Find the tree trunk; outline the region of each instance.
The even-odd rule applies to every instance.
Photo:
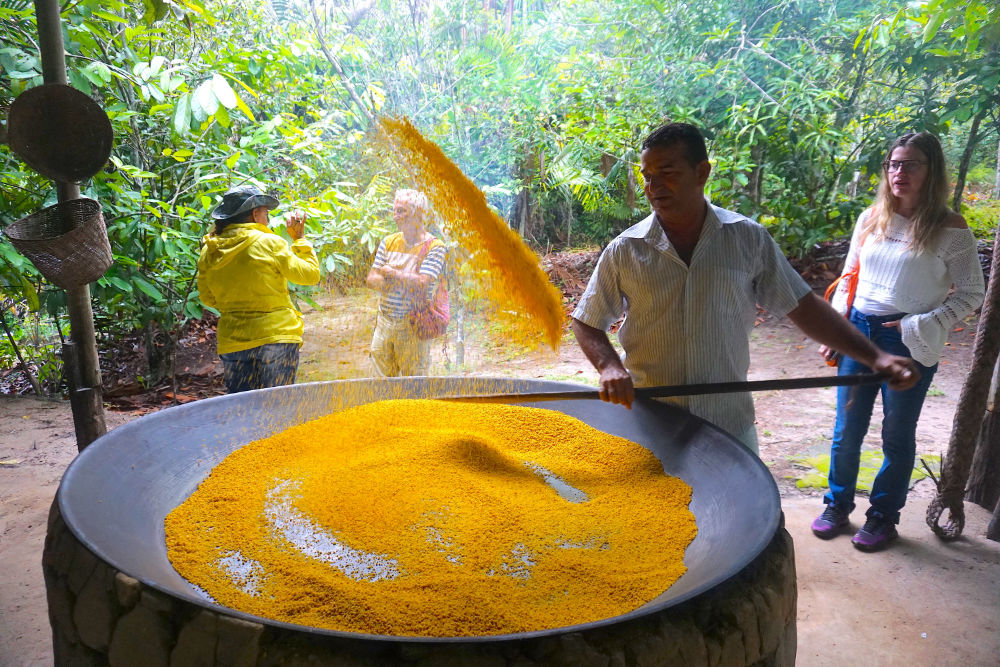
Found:
[[[988,527],[986,535],[988,539],[995,541],[1000,542],[1000,502],[998,502]]]
[[[420,40],[420,31],[419,0],[409,0],[409,4],[411,22],[414,33],[414,44],[417,58],[417,62],[422,63],[422,46]]]
[[[530,189],[524,186],[517,196],[516,211],[516,227],[521,238],[525,240],[531,232],[531,227],[533,215],[533,209]]]
[[[978,443],[972,465],[966,492],[966,499],[988,510],[994,507],[1000,499],[1000,362],[994,366],[993,385],[989,404],[979,434]]]
[[[310,0],[309,3],[314,25],[314,33],[317,38],[321,49],[334,71],[340,79],[349,96],[363,116],[368,120],[371,125],[375,125],[375,119],[373,113],[363,102],[339,62],[329,50],[326,44],[319,19],[315,7],[315,0]]]
[[[466,48],[468,39],[467,18],[467,5],[462,2],[461,11],[460,36],[461,50],[464,52]]]
[[[78,450],[82,451],[88,445],[106,432],[102,398],[100,370],[89,285],[83,285],[66,289],[67,306],[71,331],[70,336],[74,346],[73,362],[68,365],[64,359],[64,375],[76,377],[77,384],[70,393]],[[67,78],[60,8],[57,0],[34,0],[44,83],[68,84]],[[80,187],[74,183],[55,182],[59,203],[80,198]]]
[[[565,207],[567,220],[566,231],[566,245],[571,246],[571,239],[573,219],[573,203],[571,195],[568,189],[564,192],[565,202]]]
[[[953,211],[960,212],[966,178],[973,153],[978,140],[979,128],[982,120],[986,114],[985,109],[974,117],[969,136],[959,164],[952,204]]]
[[[1000,199],[1000,141],[998,141],[997,154],[996,171],[996,175],[994,187],[992,195],[992,199]]]
[[[460,299],[456,315],[456,323],[455,362],[460,373],[464,369],[465,359],[465,337],[466,339],[465,325],[466,303],[464,299]]]
[[[762,198],[762,192],[764,148],[762,144],[756,143],[750,148],[751,159],[755,165],[751,171],[746,189],[749,196],[754,203],[755,211],[759,210]]]
[[[155,386],[171,376],[174,357],[176,353],[176,338],[169,332],[163,332],[155,322],[151,322],[143,328],[143,335],[146,359],[149,373],[148,380],[148,386]]]
[[[522,189],[518,196],[516,210],[519,217],[517,228],[522,239],[528,238],[531,231],[533,212],[531,197],[531,185],[534,179],[536,168],[540,161],[540,155],[536,152],[531,152],[526,155],[520,167],[520,172]]]
[[[836,114],[836,127],[841,129],[845,127],[855,111],[857,99],[861,91],[865,88],[866,80],[865,76],[867,72],[868,66],[867,60],[869,55],[869,50],[866,48],[861,50],[861,56],[857,63],[857,68],[851,94],[849,98],[838,110]]]
[[[602,153],[600,157],[600,167],[602,175],[606,178],[617,161],[615,157],[607,153]]]
[[[954,416],[947,457],[942,464],[942,472],[937,494],[928,507],[926,521],[938,537],[948,540],[958,538],[964,526],[964,512],[963,499],[978,436],[986,409],[991,379],[1000,349],[1000,228],[994,242],[993,260],[985,302],[983,306],[974,345],[971,369],[964,384]],[[950,510],[951,518],[945,527],[937,522],[945,510]]]
[[[861,171],[855,170],[852,178],[847,187],[847,193],[849,197],[853,199],[857,196],[857,191],[861,176]]]
[[[633,211],[636,207],[636,191],[638,187],[631,159],[626,159],[627,180],[626,197],[626,202],[629,208]]]

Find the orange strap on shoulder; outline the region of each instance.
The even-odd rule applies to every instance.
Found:
[[[848,284],[848,290],[847,305],[849,310],[852,305],[856,294],[858,283],[860,265],[856,265],[854,269],[840,276],[829,285],[824,294],[824,299],[829,301],[841,281],[847,278]]]
[[[845,316],[849,316],[855,297],[859,281],[861,245],[858,249],[858,260],[854,268],[850,271],[844,273],[831,283],[826,290],[824,297],[825,300],[830,301],[833,294],[841,280],[848,279],[847,312]],[[864,241],[862,238],[862,246]]]

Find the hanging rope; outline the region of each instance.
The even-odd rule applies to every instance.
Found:
[[[926,520],[933,532],[942,540],[953,540],[961,535],[965,524],[964,503],[965,489],[987,403],[992,372],[1000,350],[1000,227],[995,238],[989,283],[974,344],[972,366],[963,388],[956,411],[947,455],[942,465],[941,479],[937,483],[937,494],[928,506]],[[942,527],[939,522],[945,510],[949,510],[949,518]]]

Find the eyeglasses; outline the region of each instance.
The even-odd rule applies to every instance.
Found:
[[[911,173],[915,171],[921,166],[927,164],[927,161],[913,160],[888,160],[882,163],[883,168],[890,172],[902,171],[904,173]]]

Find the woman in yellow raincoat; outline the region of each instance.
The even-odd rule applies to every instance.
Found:
[[[202,303],[218,310],[220,314],[217,331],[217,348],[224,365],[224,380],[229,393],[294,383],[303,331],[302,315],[291,303],[287,282],[305,285],[318,284],[320,277],[318,259],[309,242],[303,238],[305,215],[293,212],[285,224],[292,241],[291,245],[268,228],[268,211],[278,207],[278,200],[252,185],[241,185],[226,192],[220,205],[211,212],[216,228],[204,237],[198,264],[198,286]]]

